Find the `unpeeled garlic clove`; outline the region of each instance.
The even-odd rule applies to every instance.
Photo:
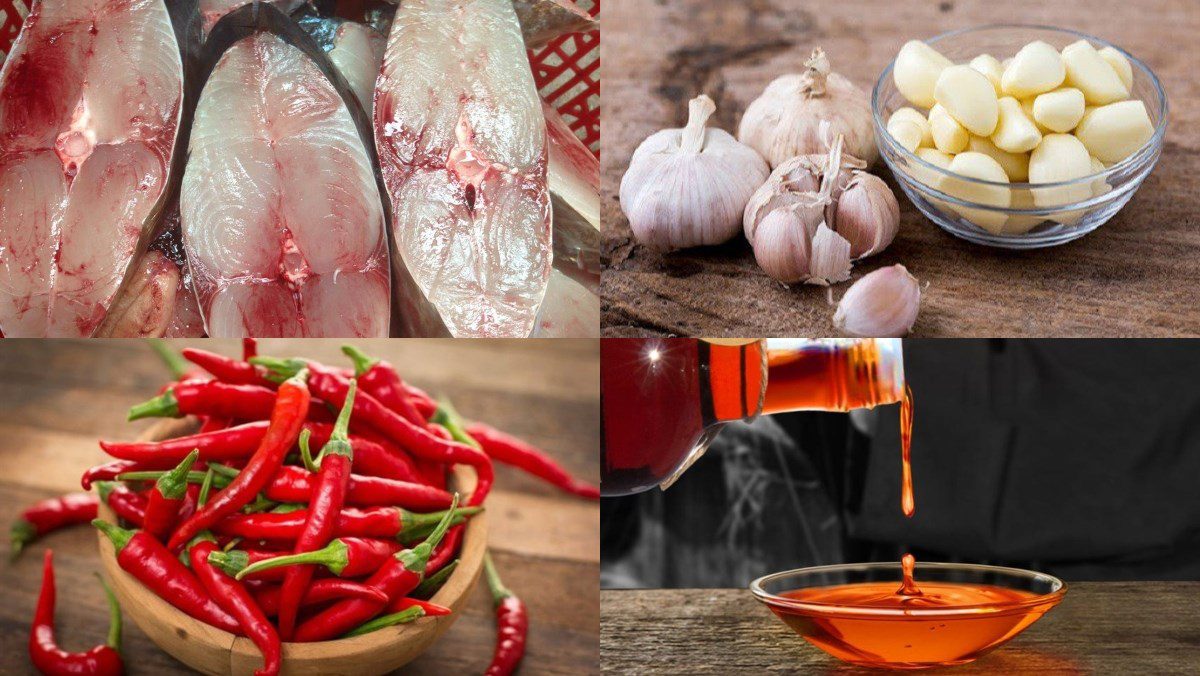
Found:
[[[695,246],[721,244],[736,235],[747,201],[770,173],[765,161],[752,149],[739,143],[728,132],[704,126],[716,107],[708,96],[700,95],[689,103],[689,121],[685,128],[663,130],[651,135],[634,152],[620,186],[620,204],[638,241],[655,250],[666,251]]]
[[[758,225],[756,235],[752,243],[756,262],[770,277],[785,283],[794,283],[805,279],[809,273],[812,235],[806,222],[808,212],[805,208],[783,207],[769,212]]]
[[[903,265],[898,264],[873,271],[851,285],[839,303],[833,319],[836,328],[846,334],[858,337],[900,337],[906,335],[915,323],[919,311],[920,289],[917,279],[910,274]]]
[[[850,244],[846,239],[829,228],[825,223],[820,223],[811,243],[811,257],[809,275],[804,282],[825,286],[849,279],[851,270]]]
[[[834,153],[832,149],[828,154],[814,154],[793,157],[775,168],[767,179],[753,194],[746,205],[743,215],[743,226],[746,239],[753,244],[756,237],[756,230],[763,218],[773,210],[799,203],[806,203],[812,200],[814,195],[822,191],[822,184],[829,179],[828,196],[839,194],[853,177],[854,170],[866,168],[865,162],[840,152]],[[840,138],[834,140],[832,146],[839,147],[842,142]]]
[[[833,222],[837,233],[850,242],[850,258],[857,259],[876,254],[890,245],[898,231],[900,218],[898,202],[886,182],[873,174],[858,172],[837,198]]]

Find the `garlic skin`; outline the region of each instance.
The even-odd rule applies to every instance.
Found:
[[[832,171],[831,155],[822,153],[794,157],[779,165],[751,197],[744,210],[743,221],[745,236],[751,243],[755,242],[756,230],[762,220],[772,211],[786,206],[810,201],[812,194],[820,191],[824,175]],[[831,185],[831,196],[841,193],[854,177],[854,170],[865,168],[865,163],[858,159],[843,154]]]
[[[878,253],[891,244],[899,230],[900,216],[898,201],[886,182],[874,175],[857,171],[853,178],[837,198],[835,206],[835,217],[829,221],[835,224],[837,233],[849,241],[851,258],[858,259]]]
[[[723,130],[704,127],[716,106],[708,96],[700,95],[689,102],[689,118],[686,128],[662,130],[653,134],[640,144],[633,154],[619,189],[620,204],[636,239],[651,249],[664,252],[696,246],[721,244],[736,235],[746,203],[770,173],[766,162],[752,149],[740,143]]]
[[[823,50],[817,47],[808,60],[805,73],[783,75],[772,81],[758,98],[751,102],[741,120],[737,134],[738,140],[756,150],[775,168],[794,156],[821,153],[827,145],[826,136],[822,135],[821,123],[826,122],[833,134],[845,136],[846,152],[865,161],[868,166],[876,161],[878,153],[873,130],[873,119],[868,95],[840,74],[833,73]]]
[[[838,304],[833,320],[835,327],[844,334],[856,337],[902,337],[910,331],[916,320],[919,311],[920,291],[918,280],[909,273],[903,265],[897,264],[875,270],[851,285]]]

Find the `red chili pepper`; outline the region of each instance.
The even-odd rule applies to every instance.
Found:
[[[399,597],[388,604],[386,613],[391,614],[398,613],[412,607],[421,607],[425,616],[444,616],[452,614],[452,610],[444,606],[419,599],[408,597]]]
[[[180,464],[157,480],[150,490],[142,528],[156,539],[163,540],[168,536],[180,517],[180,511],[188,490],[187,475],[199,454],[199,450],[193,450]]]
[[[99,499],[105,502],[119,518],[140,528],[144,522],[147,503],[147,499],[130,490],[121,483],[105,481],[96,483]]]
[[[419,511],[431,511],[444,509],[450,505],[451,496],[448,492],[422,484],[379,477],[350,474],[346,503],[362,506],[382,506],[393,505]],[[313,491],[313,474],[301,466],[284,465],[276,474],[272,481],[264,490],[266,497],[274,501],[284,503],[308,503]],[[232,477],[237,473],[231,469],[226,475]]]
[[[358,598],[383,604],[387,602],[387,598],[382,591],[364,584],[338,578],[326,578],[313,581],[300,600],[300,606],[310,606],[348,598]],[[277,616],[279,609],[281,586],[271,586],[255,593],[255,598],[263,612],[269,616]]]
[[[270,422],[262,420],[216,431],[206,432],[154,442],[99,442],[101,449],[111,456],[121,459],[146,463],[165,464],[169,467],[179,462],[193,450],[198,450],[200,462],[238,460],[248,458],[261,442],[266,433]]]
[[[428,563],[427,570],[427,574],[433,574],[439,571],[457,556],[463,533],[461,526],[457,526],[450,529],[446,536],[439,546],[435,549]]]
[[[234,480],[201,510],[180,525],[171,537],[168,546],[173,551],[177,551],[200,531],[209,529],[222,518],[237,511],[254,499],[280,467],[285,456],[297,439],[308,412],[311,398],[304,378],[302,373],[280,385],[276,402],[270,415],[271,421],[263,440],[245,467]]]
[[[482,451],[467,445],[438,437],[423,426],[412,423],[399,414],[392,411],[370,395],[361,394],[352,402],[355,419],[373,428],[394,441],[419,459],[442,463],[458,463],[471,465],[477,473],[477,485],[466,505],[473,506],[481,504],[489,491],[493,480],[492,462]],[[334,371],[315,362],[309,363],[296,360],[282,360],[259,357],[251,361],[279,373],[293,373],[307,366],[311,369],[308,381],[315,395],[336,406],[344,405],[348,382]]]
[[[130,421],[151,417],[181,417],[185,415],[207,415],[252,420],[266,419],[271,415],[277,394],[269,388],[257,385],[238,385],[214,381],[176,383],[159,396],[130,408],[128,417]]]
[[[238,361],[210,351],[192,348],[186,348],[181,352],[185,358],[210,373],[219,381],[232,384],[259,385],[265,385],[263,376],[254,366],[244,361]]]
[[[243,357],[243,361],[247,361],[252,358],[257,356],[258,353],[257,348],[257,340],[252,337],[246,337],[242,339]]]
[[[342,511],[350,479],[353,449],[347,435],[356,388],[356,381],[351,381],[345,403],[342,407],[328,442],[324,445],[317,459],[310,461],[306,434],[300,436],[300,445],[306,465],[317,465],[305,522],[294,547],[293,554],[302,554],[325,547],[334,536],[338,514]],[[280,634],[286,641],[291,639],[304,590],[312,579],[315,568],[310,565],[296,565],[289,568],[283,582],[278,619]]]
[[[232,424],[232,420],[227,418],[208,416],[204,416],[198,432],[202,434],[222,430],[227,428]]]
[[[394,538],[414,534],[423,534],[429,531],[449,510],[426,513],[415,513],[401,508],[385,507],[373,507],[364,509],[346,508],[336,515],[335,532],[337,537]],[[217,533],[251,540],[294,541],[299,537],[311,510],[300,509],[284,513],[230,514],[212,527]],[[458,522],[482,510],[478,507],[454,509],[453,520]]]
[[[107,643],[82,653],[69,653],[58,647],[54,636],[56,595],[52,550],[47,549],[44,556],[43,580],[29,640],[29,654],[34,666],[43,674],[65,675],[114,676],[125,673],[120,653],[121,631],[121,617],[119,605],[108,586],[101,580],[110,608],[110,627]]]
[[[493,597],[497,623],[497,639],[492,661],[484,676],[506,676],[513,673],[524,655],[528,626],[527,610],[523,602],[503,585],[492,561],[489,553],[485,553],[485,572],[489,588]]]
[[[434,414],[437,408],[437,404],[434,398],[421,389],[406,383],[405,387],[410,399],[422,417],[427,420]]]
[[[404,550],[387,559],[383,566],[367,579],[366,584],[384,592],[389,599],[404,596],[414,589],[420,581],[432,550],[445,534],[453,509],[450,509],[427,540],[412,548]],[[357,599],[347,599],[336,603],[313,616],[300,625],[295,632],[294,640],[301,642],[326,640],[340,636],[358,627],[381,611],[385,604]],[[456,494],[451,506],[457,506],[458,498]]]
[[[245,587],[208,563],[208,556],[218,549],[210,536],[201,535],[190,547],[189,556],[191,567],[204,587],[225,611],[236,618],[246,636],[252,640],[262,653],[264,662],[262,668],[255,671],[256,676],[267,676],[279,673],[281,665],[281,639],[274,627]]]
[[[599,488],[575,478],[561,466],[539,449],[521,440],[482,423],[474,423],[467,426],[466,431],[470,436],[479,442],[485,452],[494,460],[514,466],[544,480],[565,491],[584,498],[598,500],[600,496]]]
[[[346,345],[341,349],[354,363],[357,380],[363,392],[369,394],[413,423],[422,426],[425,421],[411,401],[403,382],[392,365],[379,359],[371,358],[354,346]]]
[[[350,440],[355,449],[354,469],[358,474],[375,476],[409,482],[424,482],[414,462],[407,453],[397,447],[388,439],[372,434],[368,431],[361,431],[350,435]],[[309,422],[305,428],[311,431],[311,444],[321,446],[327,442],[332,431],[332,425],[316,422]]]
[[[223,630],[236,633],[240,631],[238,622],[226,613],[207,593],[202,585],[188,569],[158,541],[142,530],[133,531],[117,527],[100,519],[91,522],[111,540],[117,553],[117,560],[120,566],[140,581],[153,592],[178,609],[193,617]]]
[[[103,481],[112,481],[118,476],[127,472],[140,471],[160,470],[170,468],[175,463],[169,463],[164,466],[155,466],[156,463],[142,463],[130,461],[118,460],[89,468],[81,477],[81,484],[83,489],[90,490],[94,482]]]
[[[88,493],[73,493],[40,501],[25,509],[11,527],[10,535],[13,559],[18,557],[25,545],[51,532],[67,526],[88,523],[96,517],[99,501],[97,497]]]

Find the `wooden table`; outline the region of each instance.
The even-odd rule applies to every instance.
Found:
[[[78,478],[84,469],[103,460],[96,439],[131,439],[152,422],[124,423],[127,406],[153,396],[168,375],[147,345],[138,341],[1,341],[0,346],[0,499],[0,522],[8,526],[23,506],[42,498],[79,489]],[[573,473],[594,482],[598,480],[598,347],[595,340],[513,341],[398,340],[360,343],[366,352],[390,359],[411,383],[451,397],[462,414],[484,420],[546,448]],[[598,672],[598,616],[599,510],[597,504],[567,497],[540,481],[506,467],[497,467],[497,486],[487,501],[493,555],[507,585],[521,595],[530,609],[531,629],[522,674]],[[68,650],[103,642],[108,620],[103,596],[91,573],[99,569],[94,529],[81,527],[51,535],[33,546],[16,562],[0,561],[0,646],[0,674],[34,673],[25,648],[41,575],[41,554],[45,546],[54,549],[58,584],[59,639]],[[438,643],[404,670],[411,674],[482,673],[491,659],[495,636],[490,594],[481,582],[464,614]],[[186,668],[154,645],[126,616],[125,659],[130,674],[187,673]],[[344,363],[337,341],[264,341],[262,354],[304,355],[332,363]],[[192,344],[231,355],[239,354],[237,342],[208,340]]]
[[[605,672],[653,674],[731,674],[748,673],[877,674],[882,672],[856,668],[839,661],[803,641],[744,589],[691,590],[605,591],[601,593],[601,658]],[[1070,583],[1064,602],[1009,643],[969,665],[923,672],[954,674],[1136,674],[1193,674],[1200,661],[1200,582]]]
[[[635,243],[618,203],[618,187],[635,146],[657,129],[684,126],[688,99],[702,92],[714,98],[718,109],[712,123],[733,132],[744,108],[776,75],[798,71],[814,46],[824,46],[834,68],[867,91],[904,42],[970,26],[1016,21],[1073,28],[1117,43],[1149,64],[1164,83],[1170,106],[1170,125],[1160,163],[1125,209],[1102,228],[1073,243],[1040,251],[1010,252],[972,244],[951,236],[916,212],[881,162],[873,170],[886,177],[901,202],[901,231],[889,249],[855,267],[854,278],[879,267],[902,262],[924,285],[921,311],[913,336],[1158,336],[1200,333],[1200,219],[1200,78],[1196,78],[1194,38],[1200,31],[1200,15],[1193,0],[1016,0],[999,4],[991,0],[806,2],[802,0],[623,0],[607,7],[602,51],[604,70],[603,160],[603,336],[667,334],[734,336],[833,335],[832,312],[824,289],[803,285],[789,290],[760,272],[743,237],[720,247],[658,255]]]

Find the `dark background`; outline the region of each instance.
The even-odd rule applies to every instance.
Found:
[[[905,550],[926,561],[967,561],[1036,569],[1071,580],[1200,580],[1200,342],[1161,340],[911,340],[905,342],[905,374],[914,393],[913,458],[916,514],[906,520],[899,506],[900,466],[897,404],[855,414],[792,413],[727,427],[709,450],[671,489],[602,501],[602,587],[738,587],[763,574],[803,566],[867,560],[897,560]]]

